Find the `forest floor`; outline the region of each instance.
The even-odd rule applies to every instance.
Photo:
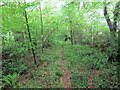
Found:
[[[34,66],[33,60],[29,61],[28,70],[27,68],[28,72],[27,73],[22,75],[19,79],[19,80],[18,84],[20,88],[92,88],[103,87],[107,87],[113,84],[115,84],[116,81],[117,83],[117,77],[113,76],[115,77],[110,76],[111,72],[112,74],[114,70],[111,70],[116,68],[115,67],[115,66],[108,65],[104,62],[106,62],[106,57],[104,53],[97,52],[87,46],[81,46],[77,45],[73,46],[69,46],[65,45],[67,46],[49,48],[44,50],[44,55],[37,58],[37,68],[35,64]],[[112,66],[112,69],[111,68]]]
[[[71,82],[70,77],[73,75],[71,75],[66,63],[64,60],[64,58],[62,48],[60,50],[60,59],[62,68],[63,76],[64,88],[73,88],[71,86]]]
[[[63,79],[62,79],[64,84],[64,88],[72,88],[71,83],[71,79],[70,79],[72,75],[70,72],[64,59],[62,48],[60,50],[60,58],[62,69],[63,75]],[[89,89],[90,88],[97,88],[93,85],[96,84],[96,80],[95,80],[97,76],[97,73],[101,72],[98,70],[94,70],[89,72],[83,72],[86,73],[90,73],[90,77],[88,79],[89,84],[88,82],[87,84]]]

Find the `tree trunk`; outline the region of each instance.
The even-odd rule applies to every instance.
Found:
[[[73,39],[73,32],[72,28],[70,32],[71,38],[70,37],[71,43],[72,46],[74,44]]]
[[[15,41],[16,43],[16,41],[23,42],[24,42],[24,33],[22,32],[13,32],[13,33],[15,36],[14,35],[15,39],[14,37]],[[17,37],[17,34],[20,34],[22,36]]]
[[[118,50],[117,54],[116,61],[120,62],[120,1],[119,1],[116,6],[117,9],[116,10],[117,13],[114,14],[118,17],[116,20],[119,19],[118,20],[118,41],[117,39],[118,43]],[[116,21],[116,22],[117,22],[117,21]]]
[[[25,13],[26,25],[28,31],[29,39],[30,43],[32,47],[31,50],[32,48],[32,53],[34,58],[34,62],[36,65],[36,58],[35,53],[33,47],[31,36],[30,29],[28,23],[28,19],[26,10],[23,12]],[[26,4],[25,0],[24,1],[25,5]]]
[[[116,5],[113,13],[114,15],[113,24],[111,21],[108,15],[107,8],[107,7],[105,4],[104,11],[104,15],[106,19],[108,26],[110,30],[110,34],[111,36],[110,40],[111,40],[110,44],[111,48],[110,54],[108,60],[108,62],[116,61],[117,54],[118,48],[117,37],[116,36],[117,26],[117,22],[119,15],[118,17],[119,13],[119,3],[120,3],[119,1]],[[119,40],[118,39],[118,41],[119,41]]]
[[[73,30],[72,25],[72,21],[69,21],[70,24],[69,24],[71,28],[70,33],[70,37],[71,45],[75,44],[74,43],[73,36]]]
[[[116,61],[120,62],[120,21],[119,23],[118,27],[119,25],[118,32],[118,50],[117,54]]]
[[[44,41],[43,28],[43,21],[41,8],[41,3],[40,5],[40,16],[41,28],[41,51],[43,54],[43,45],[44,47],[43,43],[44,45]]]

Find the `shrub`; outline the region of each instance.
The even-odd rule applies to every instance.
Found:
[[[15,73],[14,74],[10,74],[5,76],[3,76],[3,83],[2,87],[6,88],[6,87],[10,86],[11,87],[17,87],[16,82],[17,84],[17,80],[19,76],[19,74]]]

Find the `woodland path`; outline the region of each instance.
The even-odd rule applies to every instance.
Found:
[[[62,68],[63,75],[62,80],[64,84],[64,88],[73,88],[71,86],[71,82],[70,77],[73,75],[71,75],[69,70],[67,66],[67,64],[64,60],[64,58],[62,48],[60,48],[60,57],[59,55],[60,59]]]
[[[50,77],[49,77],[51,74],[51,72],[49,72],[50,74],[50,75],[45,71],[44,71],[45,69],[49,71],[50,71],[50,70],[46,68],[48,67],[44,67],[43,72],[42,70],[42,74],[41,73],[41,70],[43,66],[40,66],[32,70],[36,72],[31,72],[27,74],[20,77],[19,80],[20,78],[19,83],[24,87],[29,87],[30,85],[34,87],[34,85],[34,84],[37,80],[37,84],[35,84],[36,85],[35,87],[39,86],[38,82],[39,83],[40,83],[45,86],[49,85],[45,83],[46,81],[46,79],[44,79],[48,76],[48,78],[52,78]],[[73,76],[70,71],[68,67],[67,66],[67,61],[64,56],[63,53],[63,48],[59,48],[61,49],[58,49],[58,51],[57,55],[59,55],[59,60],[56,60],[60,62],[56,62],[60,65],[61,70],[63,74],[64,75],[60,78],[61,84],[62,82],[61,86],[57,86],[59,87],[63,87],[68,89],[69,90],[71,87],[72,89],[71,83],[72,79],[71,81],[71,76]],[[86,83],[88,87],[86,88],[96,88],[95,84],[97,83],[96,78],[99,72],[100,74],[100,71],[98,70],[93,70],[89,71],[85,70],[86,71],[80,71],[78,72],[82,74],[86,73],[91,75],[90,76],[88,79],[88,83]],[[33,77],[31,74],[35,75],[33,76],[37,78],[39,79],[33,79]],[[55,55],[54,51],[52,55],[54,54]],[[42,75],[41,77],[40,74],[41,74]],[[54,84],[53,82],[52,86]],[[32,63],[31,65],[33,65]],[[76,86],[75,88],[77,88]]]
[[[64,88],[72,88],[71,83],[71,79],[70,78],[72,75],[69,70],[67,66],[67,62],[65,62],[63,54],[63,51],[61,47],[60,50],[60,55],[59,53],[60,57],[59,55],[61,63],[61,64],[63,75],[62,80],[64,84]],[[88,88],[96,88],[95,84],[97,83],[96,80],[97,74],[101,72],[98,70],[92,70],[88,72],[84,71],[87,73],[90,73],[90,77],[88,79],[88,84],[87,82]]]

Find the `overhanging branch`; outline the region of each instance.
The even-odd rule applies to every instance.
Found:
[[[53,32],[65,23],[67,20],[65,20],[64,23],[63,23],[59,26],[58,26],[50,32],[49,33],[44,39],[43,42],[44,44],[47,39],[51,34]]]

